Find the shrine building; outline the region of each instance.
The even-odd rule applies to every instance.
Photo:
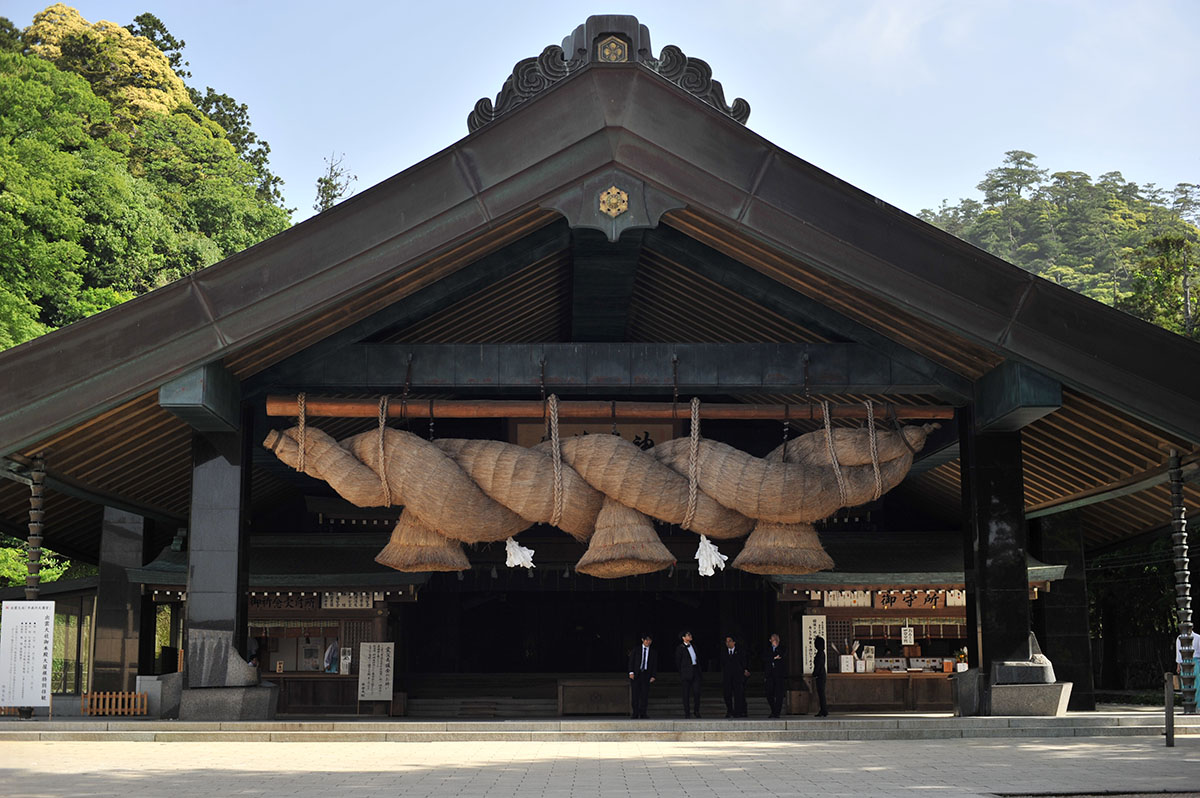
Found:
[[[654,637],[662,680],[654,713],[677,712],[674,649],[682,630],[692,631],[704,671],[714,671],[727,634],[750,652],[752,712],[761,712],[763,653],[772,632],[788,646],[788,711],[809,713],[814,634],[825,638],[831,708],[991,711],[1008,663],[1035,662],[1032,631],[1073,709],[1095,708],[1085,560],[1099,550],[1171,534],[1172,506],[1199,506],[1200,346],[1004,262],[850,185],[755,134],[747,100],[726,97],[706,62],[671,45],[653,50],[648,30],[632,16],[591,16],[559,45],[519,62],[496,96],[465,110],[467,135],[429,158],[256,246],[105,312],[0,353],[0,531],[71,558],[99,564],[97,578],[30,586],[30,594],[56,601],[55,693],[68,703],[91,691],[134,691],[141,679],[181,672],[184,717],[250,717],[271,683],[267,713],[484,717],[627,712],[626,662],[644,632]],[[390,698],[359,701],[366,644],[389,644],[390,666],[370,675]],[[215,710],[212,690],[236,697]]]

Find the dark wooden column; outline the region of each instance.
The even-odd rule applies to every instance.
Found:
[[[979,432],[968,419],[964,419],[961,458],[964,505],[964,551],[970,553],[965,564],[971,572],[968,576],[968,625],[974,622],[972,633],[978,665],[990,677],[993,662],[1008,660],[1027,660],[1031,654],[1028,642],[1030,623],[1026,553],[1027,548],[1020,432]]]
[[[144,634],[153,639],[154,631],[153,623],[144,621],[148,610],[139,586],[129,580],[128,571],[143,566],[147,559],[148,521],[140,515],[105,506],[102,521],[99,572],[94,639],[93,675],[91,689],[98,691],[126,691],[134,689],[139,667],[140,638]]]
[[[1029,524],[1030,551],[1039,559],[1049,564],[1065,564],[1067,568],[1064,578],[1053,583],[1049,591],[1040,593],[1038,599],[1032,603],[1034,629],[1043,651],[1053,664],[1057,681],[1073,682],[1069,710],[1095,710],[1088,598],[1082,532],[1078,510],[1063,513],[1045,516]]]
[[[242,432],[196,432],[193,437],[193,467],[189,541],[187,594],[186,683],[191,688],[226,686],[228,660],[233,654],[244,655],[246,631],[248,570],[244,516],[246,485],[245,471],[249,461]]]

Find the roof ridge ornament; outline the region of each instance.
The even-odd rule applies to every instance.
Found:
[[[746,124],[750,113],[750,105],[744,98],[736,98],[731,106],[726,104],[721,83],[713,79],[710,65],[702,59],[688,57],[676,45],[667,45],[662,49],[659,59],[646,61],[647,65],[659,74],[742,124]]]
[[[548,45],[539,56],[519,61],[495,98],[484,97],[477,102],[468,117],[468,130],[473,133],[502,115],[527,102],[589,63],[640,63],[699,99],[744,125],[750,113],[749,103],[738,97],[731,106],[726,104],[721,84],[712,78],[712,69],[706,61],[686,56],[678,46],[670,45],[663,48],[658,58],[653,57],[648,29],[630,15],[597,15],[590,17],[559,45]]]

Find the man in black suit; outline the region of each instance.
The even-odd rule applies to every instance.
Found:
[[[780,718],[786,691],[787,671],[787,654],[778,634],[771,634],[769,640],[769,645],[764,655],[764,666],[766,685],[766,695],[770,710],[769,718]]]
[[[735,638],[731,634],[725,638],[726,647],[721,656],[722,662],[722,675],[724,699],[727,710],[726,718],[742,718],[747,717],[745,694],[745,684],[749,675],[747,654],[737,646]]]
[[[652,637],[648,632],[641,635],[641,644],[631,651],[629,659],[629,677],[632,682],[631,699],[631,718],[648,718],[647,710],[649,693],[649,685],[655,681],[657,669],[655,655],[651,649]]]
[[[701,668],[697,654],[692,644],[693,637],[690,631],[684,631],[681,636],[681,643],[677,648],[675,654],[676,664],[680,675],[683,707],[685,718],[691,718],[693,707],[695,718],[700,718]]]
[[[816,716],[822,718],[828,716],[826,693],[827,670],[826,665],[826,644],[823,636],[815,636],[814,641],[813,680],[819,703],[819,710]]]

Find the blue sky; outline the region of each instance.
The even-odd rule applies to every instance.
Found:
[[[89,22],[105,19],[124,24],[147,9],[161,18],[173,35],[186,41],[193,86],[212,86],[249,105],[254,130],[271,144],[271,166],[283,179],[295,222],[311,215],[315,181],[330,153],[343,154],[360,192],[464,137],[467,117],[477,98],[495,95],[517,60],[536,55],[594,13],[631,13],[650,29],[654,51],[669,43],[710,63],[729,100],[743,96],[751,105],[750,128],[786,150],[909,212],[977,193],[973,186],[1012,149],[1028,150],[1050,171],[1122,172],[1128,180],[1171,187],[1180,182],[1200,183],[1200,3],[1195,0],[990,0],[844,0],[821,2],[766,0],[585,4],[531,0],[519,3],[342,2],[82,0],[73,4]],[[0,0],[0,13],[22,27],[50,3]]]

